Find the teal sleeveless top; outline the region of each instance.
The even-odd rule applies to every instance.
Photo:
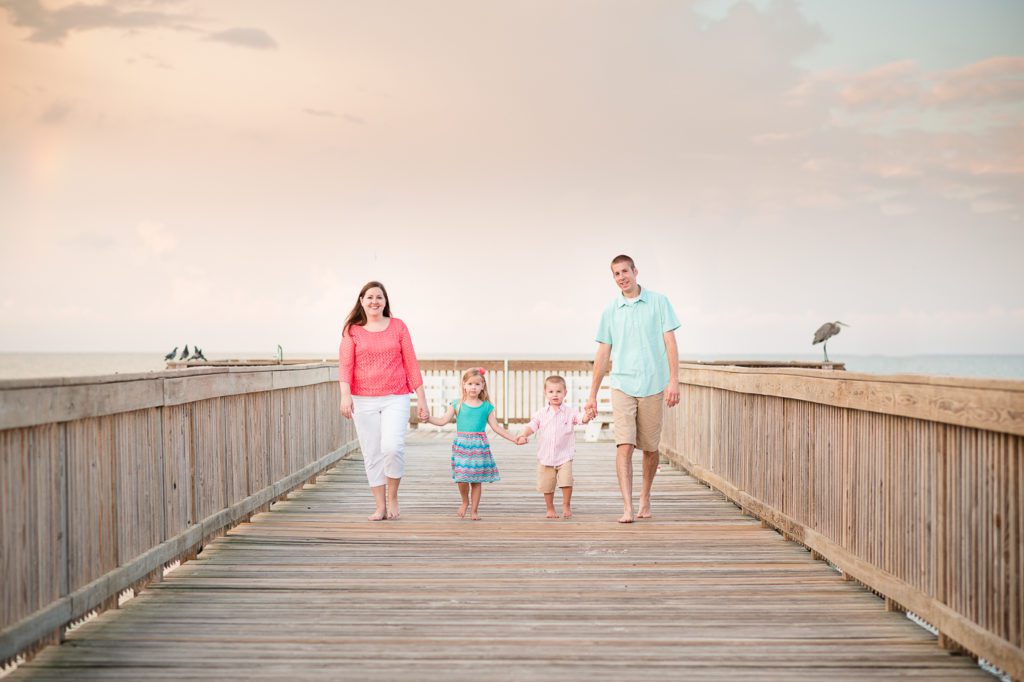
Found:
[[[457,412],[456,427],[458,432],[484,432],[486,428],[488,417],[495,407],[490,403],[485,401],[479,407],[474,407],[463,404],[459,406],[462,401],[454,400],[449,403]]]

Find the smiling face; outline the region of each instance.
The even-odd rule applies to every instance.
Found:
[[[554,408],[558,408],[563,404],[566,394],[566,389],[565,385],[559,382],[552,382],[550,381],[546,383],[544,388],[545,396],[548,405]]]
[[[613,276],[622,293],[628,298],[635,298],[639,293],[639,288],[636,281],[638,272],[630,262],[626,261],[615,263],[611,266]]]
[[[471,376],[463,382],[463,394],[465,398],[469,398],[474,400],[479,399],[480,395],[484,389],[485,384],[483,378],[479,376]]]
[[[387,302],[384,292],[378,287],[371,287],[365,292],[360,301],[364,311],[368,319],[377,319],[381,317]]]

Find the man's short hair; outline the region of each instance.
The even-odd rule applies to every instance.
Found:
[[[563,388],[567,388],[565,379],[561,376],[557,375],[552,375],[547,377],[544,381],[545,386],[549,383],[561,384]]]
[[[633,260],[630,256],[624,254],[620,254],[613,259],[611,263],[611,267],[613,267],[619,263],[628,262],[631,269],[636,270],[635,264]]]

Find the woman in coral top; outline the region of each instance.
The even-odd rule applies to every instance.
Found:
[[[423,421],[429,417],[422,385],[423,381],[408,329],[402,321],[391,316],[388,296],[382,283],[371,280],[361,288],[357,302],[345,321],[339,352],[340,411],[344,418],[353,418],[362,453],[367,477],[377,508],[367,519],[373,521],[399,518],[398,488],[404,472],[404,446],[409,417],[410,395],[414,391],[418,398],[419,418]]]

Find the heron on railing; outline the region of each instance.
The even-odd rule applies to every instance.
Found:
[[[841,332],[841,326],[851,326],[840,321],[834,322],[827,322],[821,325],[815,333],[813,338],[812,345],[823,343],[824,359],[826,363],[830,362],[827,353],[827,340]]]

